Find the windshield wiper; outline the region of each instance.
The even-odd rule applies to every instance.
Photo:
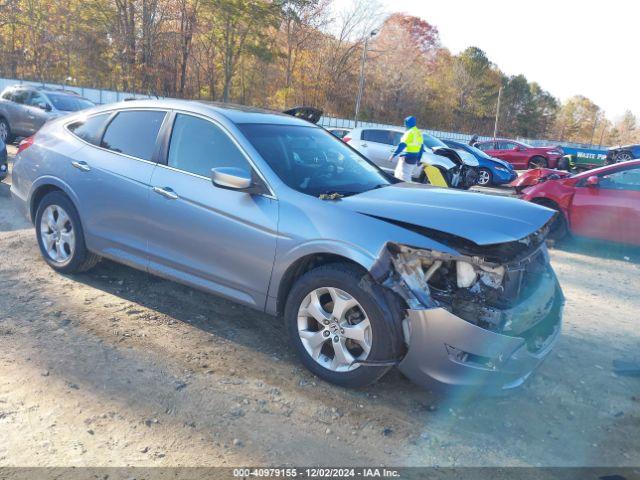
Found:
[[[326,191],[328,192],[321,193],[318,197],[319,199],[324,200],[337,200],[348,196],[355,195],[362,192],[354,191],[341,192],[335,191]]]

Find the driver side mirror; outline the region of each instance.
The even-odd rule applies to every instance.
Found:
[[[599,177],[594,175],[587,178],[586,182],[586,186],[589,187],[594,188],[599,186]]]
[[[234,190],[251,194],[260,194],[265,193],[266,190],[262,184],[255,182],[250,172],[244,169],[235,167],[220,167],[211,170],[211,179],[213,184],[217,187],[229,190]]]
[[[37,104],[37,107],[47,112],[51,111],[52,109],[52,107],[48,104],[44,102],[41,102]]]
[[[521,150],[522,149],[518,146],[514,146],[512,149],[512,150],[517,152]]]

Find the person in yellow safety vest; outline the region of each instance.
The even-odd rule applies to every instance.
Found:
[[[398,156],[398,162],[394,172],[395,177],[406,182],[411,182],[412,177],[412,173],[416,165],[420,160],[424,151],[424,147],[422,134],[417,127],[416,117],[410,116],[405,119],[405,126],[407,130],[402,137],[401,140],[394,153],[390,156],[389,161],[392,162]]]

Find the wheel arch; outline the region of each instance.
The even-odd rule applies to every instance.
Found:
[[[318,252],[307,254],[299,258],[289,265],[280,278],[277,287],[277,291],[275,303],[272,308],[275,315],[281,315],[284,311],[284,309],[288,295],[297,279],[307,272],[317,267],[337,263],[352,265],[362,271],[363,275],[367,273],[368,269],[362,264],[350,257],[340,254],[328,252]]]
[[[563,215],[566,221],[568,222],[567,214],[560,204],[556,201],[547,197],[536,197],[531,199],[532,203],[550,208],[558,212]]]
[[[78,204],[78,200],[68,185],[55,177],[41,177],[34,182],[32,186],[28,201],[29,215],[31,222],[35,222],[35,217],[39,203],[41,202],[45,195],[53,191],[59,191],[65,194],[70,200],[78,212],[79,214]]]

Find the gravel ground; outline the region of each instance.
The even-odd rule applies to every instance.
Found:
[[[41,260],[32,226],[19,216],[11,204],[8,185],[0,184],[0,453],[0,466],[186,466],[298,465],[583,466],[640,466],[640,378],[617,376],[612,371],[613,359],[639,360],[640,252],[629,248],[612,249],[604,245],[577,242],[552,250],[552,259],[567,298],[564,332],[555,350],[524,387],[505,397],[489,397],[470,391],[427,392],[415,386],[394,370],[375,386],[362,390],[343,390],[320,381],[300,366],[287,342],[281,320],[105,260],[89,273],[70,277],[56,274]]]

